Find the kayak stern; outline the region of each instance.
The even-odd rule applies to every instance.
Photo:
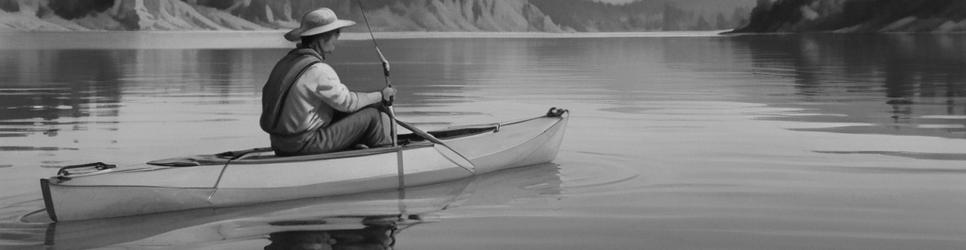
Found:
[[[209,207],[208,197],[214,189],[208,188],[179,188],[136,186],[84,186],[62,185],[54,178],[41,179],[41,187],[47,213],[52,221],[67,221],[114,217],[170,211]]]

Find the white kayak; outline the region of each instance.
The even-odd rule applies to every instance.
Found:
[[[567,110],[552,108],[546,115],[513,122],[456,127],[429,132],[445,145],[432,142],[414,134],[399,135],[401,146],[355,150],[315,155],[284,157],[275,156],[271,149],[262,148],[205,155],[156,160],[140,165],[118,168],[108,164],[97,163],[65,167],[59,170],[57,176],[40,180],[47,214],[54,222],[117,217],[201,208],[224,207],[265,202],[358,193],[438,183],[504,169],[550,162],[556,157],[569,116]]]

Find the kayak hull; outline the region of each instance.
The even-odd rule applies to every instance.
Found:
[[[46,210],[50,218],[55,221],[65,221],[115,217],[129,215],[144,214],[210,207],[207,197],[215,189],[211,188],[181,188],[137,186],[84,186],[62,185],[50,183],[48,179],[41,179],[45,201]]]
[[[439,139],[459,155],[454,155],[442,145],[422,142],[391,148],[377,148],[311,156],[275,157],[269,152],[257,153],[245,159],[220,159],[210,155],[176,158],[152,162],[163,162],[172,166],[143,165],[119,170],[105,170],[71,178],[53,177],[41,180],[47,213],[53,221],[66,221],[105,218],[202,208],[231,206],[265,202],[358,193],[430,184],[464,178],[482,173],[549,162],[555,158],[564,135],[568,115],[552,116],[548,115],[516,122],[502,123],[492,130]],[[466,169],[452,159],[461,155],[474,165],[474,169]]]

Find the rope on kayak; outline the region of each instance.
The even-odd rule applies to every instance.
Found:
[[[241,159],[255,153],[267,152],[273,150],[270,148],[253,148],[255,149],[240,151],[230,151],[217,154],[215,156],[222,157],[227,157],[229,158],[222,167],[217,178],[215,183],[212,188],[212,190],[207,197],[207,201],[211,201],[217,191],[223,176],[229,166],[233,161]]]

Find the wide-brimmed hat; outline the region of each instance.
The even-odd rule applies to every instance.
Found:
[[[350,26],[355,24],[355,22],[350,20],[344,20],[338,19],[335,13],[330,8],[321,8],[307,13],[302,17],[300,27],[294,29],[288,32],[284,36],[286,40],[293,41],[298,41],[301,37],[314,35],[323,33],[337,29]]]

